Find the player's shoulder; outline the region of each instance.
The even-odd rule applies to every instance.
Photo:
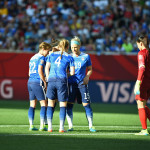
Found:
[[[87,53],[81,52],[80,56],[88,57],[89,55]]]
[[[143,50],[142,50],[138,52],[138,56],[142,55],[146,55],[148,52],[148,51],[149,50],[145,49]]]
[[[44,56],[39,53],[35,54],[34,56],[32,56],[30,60],[38,60],[36,59],[44,58]]]
[[[70,57],[70,56],[67,52],[63,52],[63,56],[64,55],[68,57]]]
[[[90,58],[89,54],[82,52],[81,52],[80,56],[83,60],[83,58],[89,60],[87,59],[91,59]]]

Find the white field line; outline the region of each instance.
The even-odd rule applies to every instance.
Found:
[[[105,135],[109,136],[107,135],[133,135],[136,133],[94,133],[88,134],[90,133],[85,134],[87,133],[83,134],[67,134],[63,133],[59,134],[61,133],[55,134],[49,133],[51,134],[0,134],[0,136],[88,136],[86,135],[90,136],[94,136]]]
[[[141,128],[141,126],[94,126],[97,128]],[[0,125],[0,128],[13,127],[29,127],[29,125]],[[81,128],[84,127],[82,128],[87,127],[89,126],[77,126],[79,125],[73,127],[79,127]],[[59,127],[59,125],[53,125],[53,127]],[[67,125],[64,127],[69,127]],[[36,125],[34,126],[38,126],[40,125]]]

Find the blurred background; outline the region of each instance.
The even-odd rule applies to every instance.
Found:
[[[44,41],[50,43],[52,38],[59,39],[64,38],[69,40],[75,36],[79,36],[82,42],[81,51],[90,54],[93,67],[93,72],[89,86],[92,102],[109,103],[135,103],[133,90],[137,75],[137,55],[138,51],[135,40],[138,33],[141,32],[147,33],[150,40],[150,0],[76,0],[72,1],[68,0],[1,0],[0,3],[0,99],[24,100],[28,100],[27,82],[28,78],[28,64],[29,60],[38,50],[39,44]]]

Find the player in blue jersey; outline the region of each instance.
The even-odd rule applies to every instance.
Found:
[[[67,71],[68,65],[70,68],[70,74],[73,75],[74,75],[75,70],[73,58],[67,53],[69,47],[69,43],[68,41],[64,39],[59,42],[58,49],[61,51],[54,52],[49,55],[47,60],[46,67],[46,77],[48,80],[47,94],[48,100],[47,114],[48,128],[48,132],[52,132],[52,122],[54,110],[56,99],[58,99],[60,106],[60,125],[59,132],[65,132],[64,128],[64,124],[66,116],[66,107],[68,99],[68,95],[67,78]]]
[[[92,67],[91,60],[89,55],[82,52],[80,52],[80,48],[81,44],[80,40],[78,37],[74,37],[71,41],[71,48],[72,52],[71,56],[73,57],[75,65],[75,75],[71,76],[68,78],[69,86],[69,98],[67,106],[67,119],[69,126],[68,132],[69,131],[73,131],[73,103],[74,105],[76,98],[78,103],[82,104],[85,109],[86,116],[89,124],[89,130],[92,132],[96,132],[96,131],[93,126],[93,114],[92,109],[90,105],[90,97],[88,87],[89,77],[91,76],[92,72]],[[86,70],[87,68],[87,72],[86,74]]]
[[[51,49],[51,45],[45,42],[42,42],[39,46],[39,52],[32,57],[29,62],[29,73],[28,88],[30,103],[30,105],[28,113],[29,122],[30,126],[29,130],[31,131],[33,130],[37,130],[37,128],[35,128],[33,124],[34,118],[34,114],[37,100],[39,101],[41,106],[40,117],[40,129],[38,130],[43,131],[47,129],[45,128],[44,127],[44,120],[46,112],[46,98],[45,93],[47,86],[45,78],[45,65],[46,63],[45,58],[48,54],[50,49]]]

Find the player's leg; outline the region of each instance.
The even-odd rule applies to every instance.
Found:
[[[47,128],[44,127],[44,123],[46,114],[46,101],[44,100],[40,100],[41,109],[40,112],[40,129],[38,130],[43,131],[47,131]]]
[[[55,101],[57,100],[54,100],[48,99],[48,105],[47,110],[47,114],[48,128],[48,132],[52,132],[52,122],[55,105]]]
[[[48,98],[46,101],[46,113],[45,117],[44,122],[45,127],[48,128],[47,113],[48,103]],[[55,103],[53,113],[54,111],[58,100],[55,100]]]
[[[82,103],[85,110],[87,121],[88,119],[89,128],[90,132],[96,132],[95,128],[93,126],[93,113],[90,103],[90,97],[88,87],[87,85],[83,85],[79,88],[80,90],[82,99]]]
[[[65,132],[64,127],[64,125],[66,117],[66,109],[68,98],[68,89],[67,82],[65,81],[58,81],[57,84],[57,93],[60,109],[60,115],[59,113],[60,121],[60,125],[59,132]]]
[[[47,127],[48,126],[47,119],[47,111],[48,103],[48,99],[45,100],[46,106],[46,111],[44,121],[44,126]]]
[[[74,103],[69,103],[68,101],[67,105],[66,116],[69,127],[70,128],[66,131],[73,131],[73,107]]]
[[[149,134],[147,130],[147,117],[145,109],[146,101],[147,100],[140,101],[142,100],[137,100],[137,104],[139,115],[140,120],[142,127],[142,128],[141,132],[136,134],[137,135],[148,135]]]
[[[33,91],[37,99],[40,103],[41,107],[40,114],[40,129],[38,130],[42,131],[46,131],[48,129],[44,128],[44,121],[46,113],[46,95],[44,90],[42,86],[38,85],[35,85],[33,89]]]
[[[65,132],[64,127],[65,120],[66,116],[66,111],[67,101],[63,102],[61,102],[59,103],[60,107],[60,115],[59,113],[60,121],[60,125],[59,132]]]
[[[66,131],[73,131],[73,106],[75,101],[76,95],[76,93],[75,86],[74,86],[70,84],[69,87],[69,96],[67,104],[66,116],[69,127],[70,128]]]
[[[53,117],[54,109],[56,105],[55,105],[57,97],[56,82],[52,81],[50,82],[48,82],[47,91],[47,95],[46,95],[48,99],[47,115],[48,128],[48,132],[52,132],[52,121]]]
[[[37,102],[35,94],[33,90],[34,89],[34,85],[33,85],[28,82],[28,89],[30,102],[30,106],[28,112],[29,125],[30,125],[29,129],[30,131],[34,130],[38,130],[38,129],[34,127],[34,117],[36,104]]]
[[[31,131],[38,130],[38,129],[34,127],[34,121],[35,109],[37,100],[30,100],[30,106],[28,111],[29,125],[30,125],[29,130]]]

